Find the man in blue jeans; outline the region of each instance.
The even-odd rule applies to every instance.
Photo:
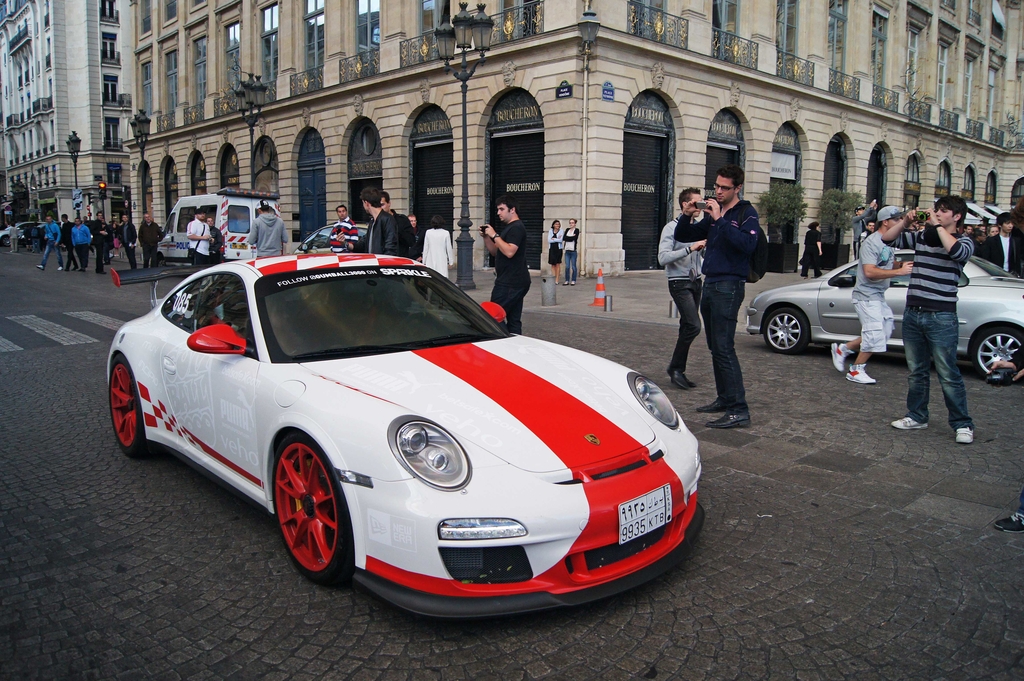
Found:
[[[41,270],[45,270],[46,265],[51,252],[56,252],[58,263],[58,271],[63,271],[63,259],[59,248],[60,242],[60,226],[55,223],[52,214],[48,213],[46,216],[46,222],[38,229],[43,230],[43,238],[45,242],[45,248],[41,263],[36,267]]]
[[[936,201],[934,210],[928,210],[928,221],[924,230],[900,234],[896,247],[915,248],[914,264],[909,283],[902,325],[902,335],[909,372],[906,416],[891,423],[893,427],[904,431],[928,428],[929,415],[930,365],[934,362],[948,412],[948,422],[955,432],[955,442],[968,445],[974,441],[974,424],[968,413],[966,387],[956,362],[959,331],[957,311],[957,287],[964,265],[974,253],[974,243],[966,234],[960,234],[967,211],[966,203],[960,196],[946,196]]]
[[[750,257],[756,248],[760,229],[758,214],[750,203],[739,199],[745,177],[743,169],[736,165],[730,164],[718,169],[714,188],[716,197],[705,199],[707,218],[695,224],[680,224],[675,231],[675,239],[684,243],[705,240],[703,271],[705,278],[700,309],[703,318],[707,343],[712,356],[717,395],[715,402],[696,408],[701,413],[725,412],[723,416],[705,424],[711,428],[749,427],[750,419],[741,370],[734,343],[738,312],[745,295],[745,285],[750,267]]]
[[[510,334],[522,335],[522,325],[521,318],[524,299],[531,285],[531,280],[526,259],[526,230],[518,215],[518,203],[512,195],[501,195],[495,202],[497,215],[502,224],[500,232],[489,224],[483,225],[480,230],[489,254],[495,258],[496,279],[491,294],[491,301],[501,306],[506,314],[505,326]]]

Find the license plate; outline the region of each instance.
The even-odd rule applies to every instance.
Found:
[[[248,249],[248,245],[244,243],[233,243],[232,245],[231,243],[231,248],[235,250],[246,250]]]
[[[619,544],[623,544],[648,533],[666,524],[671,517],[672,509],[672,496],[670,484],[658,489],[619,505],[618,509],[619,517]]]

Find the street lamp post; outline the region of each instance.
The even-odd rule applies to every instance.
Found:
[[[140,109],[136,115],[130,120],[133,136],[140,150],[140,171],[145,163],[145,147],[149,138],[151,120],[144,109]],[[142,215],[146,214],[146,194],[147,190],[146,181],[146,174],[142,174],[141,183],[142,205]]]
[[[238,109],[249,129],[250,141],[250,188],[255,189],[254,129],[266,100],[267,85],[262,83],[261,76],[249,73],[246,81],[240,82],[239,87],[233,90],[237,99]]]
[[[78,136],[76,131],[72,131],[66,141],[67,148],[71,157],[74,169],[74,180],[75,190],[79,189],[77,174],[77,163],[82,141]],[[76,208],[76,217],[80,217],[80,208]]]
[[[467,2],[460,2],[460,12],[450,21],[446,15],[441,26],[434,31],[439,55],[444,62],[446,73],[452,73],[461,84],[462,102],[462,193],[460,218],[458,222],[460,233],[456,240],[458,257],[457,285],[464,290],[476,288],[473,278],[473,248],[475,241],[469,232],[472,225],[469,208],[468,169],[468,125],[467,104],[468,82],[479,66],[485,62],[485,53],[490,48],[493,20],[485,13],[485,4],[478,2],[476,16],[469,14]],[[460,50],[461,66],[457,72],[450,66],[450,62],[456,55],[456,49]],[[481,57],[469,68],[467,56],[475,47]]]

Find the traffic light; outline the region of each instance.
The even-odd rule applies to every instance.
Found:
[[[98,184],[99,196],[99,200],[102,201],[106,199],[107,182],[101,181]]]

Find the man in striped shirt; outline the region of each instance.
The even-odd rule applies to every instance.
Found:
[[[973,240],[961,232],[967,211],[966,201],[956,195],[937,199],[934,210],[929,210],[926,228],[918,232],[903,233],[896,242],[897,247],[915,248],[915,255],[902,323],[902,333],[909,372],[908,381],[907,416],[890,424],[897,429],[908,430],[927,428],[930,379],[930,364],[934,362],[948,412],[948,422],[955,431],[956,443],[969,444],[974,440],[974,425],[968,413],[966,390],[962,376],[956,362],[959,327],[957,312],[957,286],[965,263],[974,253]]]

